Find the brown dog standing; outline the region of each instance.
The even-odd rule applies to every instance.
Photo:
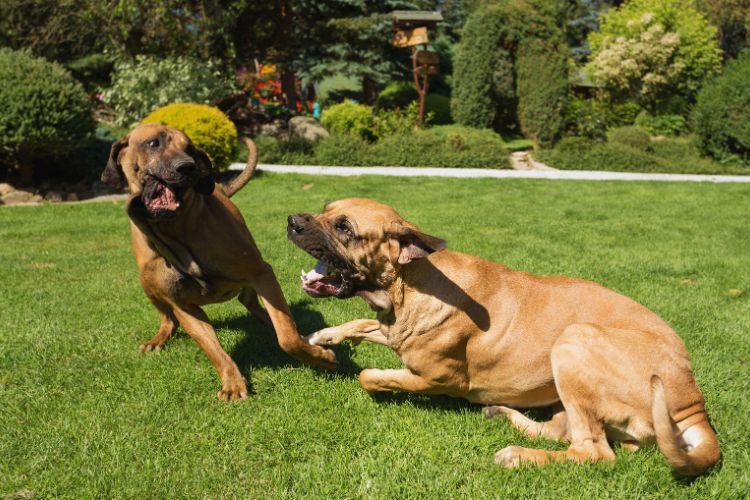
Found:
[[[143,352],[160,349],[173,333],[179,323],[200,346],[214,366],[223,384],[217,396],[223,400],[244,399],[247,395],[246,383],[237,366],[223,349],[201,305],[226,301],[236,296],[260,320],[273,324],[282,349],[303,362],[330,369],[336,366],[333,351],[308,344],[299,335],[271,266],[264,261],[239,211],[229,198],[250,180],[257,161],[257,153],[253,141],[248,141],[250,153],[246,169],[225,188],[214,184],[210,161],[206,154],[195,148],[183,132],[156,124],[139,126],[112,146],[109,161],[102,174],[102,181],[114,187],[126,182],[132,195],[125,206],[131,221],[131,239],[143,289],[160,314],[161,325],[156,335],[140,347]],[[265,304],[265,311],[258,302],[258,293]]]
[[[289,239],[319,260],[314,270],[302,275],[302,286],[311,296],[362,297],[377,313],[377,320],[356,320],[337,327],[327,328],[307,337],[312,344],[325,345],[366,340],[390,346],[400,357],[406,368],[397,370],[364,369],[360,374],[361,385],[369,392],[398,390],[461,397],[480,404],[531,407],[554,405],[553,419],[541,424],[506,406],[490,406],[484,410],[488,417],[503,413],[513,425],[529,435],[570,442],[567,451],[548,451],[510,446],[497,453],[495,461],[507,467],[558,460],[591,461],[615,459],[609,441],[621,441],[629,451],[655,440],[671,465],[681,474],[698,475],[720,460],[719,445],[704,408],[704,398],[696,385],[684,343],[662,319],[639,303],[597,284],[578,279],[534,276],[477,257],[443,250],[446,242],[422,232],[389,207],[367,199],[346,199],[328,204],[321,215],[300,214],[288,217]]]

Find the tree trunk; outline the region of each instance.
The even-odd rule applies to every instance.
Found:
[[[296,81],[295,72],[284,70],[281,74],[281,87],[286,100],[286,104],[288,108],[296,112],[297,110],[297,103],[299,99],[296,89]]]
[[[364,104],[372,106],[375,102],[376,98],[376,92],[375,83],[372,79],[368,77],[364,77],[362,81],[362,99]]]

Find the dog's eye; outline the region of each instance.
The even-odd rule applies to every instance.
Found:
[[[351,228],[346,220],[340,220],[342,221],[338,221],[335,225],[336,230],[345,234],[349,236],[353,236],[353,232]]]
[[[158,148],[160,144],[159,140],[157,139],[152,139],[147,143],[149,147],[154,148]]]

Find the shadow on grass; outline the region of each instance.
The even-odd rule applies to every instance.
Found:
[[[249,382],[252,368],[257,367],[279,368],[284,367],[299,367],[304,365],[285,353],[279,346],[275,332],[272,328],[262,323],[248,313],[243,315],[213,322],[213,326],[217,329],[225,328],[239,330],[243,332],[242,340],[228,353]],[[290,308],[298,329],[303,335],[308,334],[328,326],[319,312],[309,308],[309,303],[304,301],[292,304]],[[348,345],[342,345],[333,347],[339,363],[338,370],[334,373],[330,373],[320,370],[316,370],[316,376],[327,378],[332,377],[344,377],[351,378],[357,375],[361,369],[352,359],[354,353]]]

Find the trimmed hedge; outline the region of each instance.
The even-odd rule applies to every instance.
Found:
[[[627,101],[620,103],[615,103],[595,98],[577,98],[570,101],[566,110],[565,121],[566,135],[586,137],[594,139],[605,139],[607,129],[632,125],[641,111],[640,105],[631,101]]]
[[[60,65],[32,55],[24,51],[15,51],[4,48],[0,50],[0,162],[20,169],[23,182],[30,182],[34,164],[43,159],[59,157],[84,147],[93,135],[95,125],[92,114],[92,105],[81,84],[73,78],[69,72]]]
[[[604,142],[582,137],[569,137],[561,140],[554,149],[538,151],[534,155],[536,159],[552,167],[565,170],[593,170],[639,172],[718,174],[750,174],[750,169],[736,165],[725,165],[701,156],[693,138],[675,138],[652,141],[650,151],[644,151],[621,144]]]
[[[474,168],[508,168],[508,153],[500,136],[489,130],[479,130],[454,125],[438,126],[404,135],[389,135],[372,144],[357,136],[343,135],[333,135],[312,145],[280,141],[266,137],[256,138],[261,162],[292,164],[348,166],[396,166]]]
[[[649,133],[645,129],[635,126],[628,126],[624,127],[621,127],[610,130],[607,135],[608,143],[623,145],[644,152],[649,150],[651,142]]]
[[[715,158],[723,160],[735,156],[750,161],[750,50],[743,53],[737,60],[731,61],[725,66],[723,74],[708,82],[699,93],[691,118],[693,131],[698,135],[701,150]]]
[[[174,103],[161,108],[144,118],[142,123],[157,123],[182,130],[191,140],[196,147],[204,151],[210,158],[216,171],[225,171],[231,162],[238,144],[236,126],[218,109],[204,104],[182,103]]]

